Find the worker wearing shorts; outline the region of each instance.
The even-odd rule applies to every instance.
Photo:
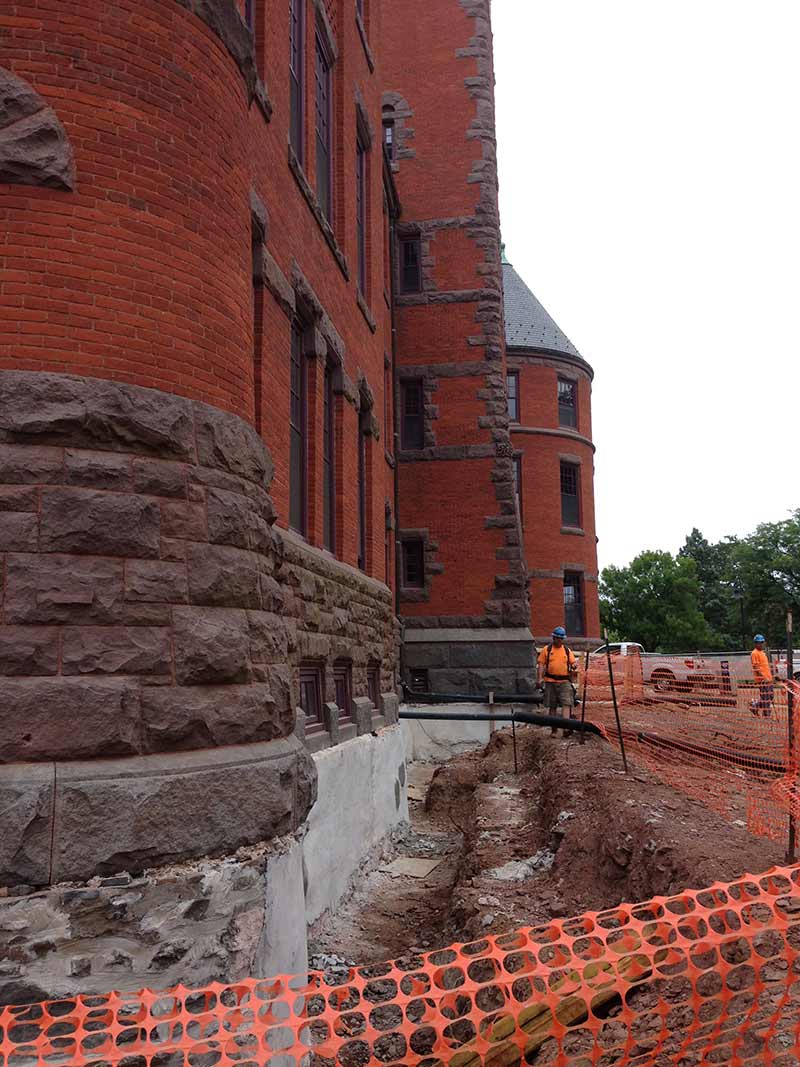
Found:
[[[544,698],[545,706],[554,716],[558,711],[562,717],[574,719],[575,692],[573,682],[577,669],[577,661],[573,653],[565,644],[566,630],[562,627],[555,627],[552,636],[552,643],[543,648],[538,655],[537,668],[537,681],[544,686]],[[565,736],[569,736],[571,730],[564,730]]]
[[[774,681],[770,661],[765,649],[765,637],[758,633],[754,638],[755,647],[751,654],[751,660],[754,679],[759,688],[759,699],[751,702],[750,709],[753,715],[758,717],[759,713],[765,718],[770,718],[772,713],[774,697]]]

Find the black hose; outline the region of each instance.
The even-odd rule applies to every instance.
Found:
[[[459,721],[484,721],[506,723],[514,722],[579,732],[581,725],[579,720],[536,714],[528,712],[513,712],[499,715],[477,712],[454,713],[400,710],[399,719],[414,720]],[[587,721],[584,725],[585,732],[599,736],[604,736],[600,728],[593,723]]]
[[[632,734],[628,732],[627,737],[635,738],[637,742],[664,749],[671,749],[703,758],[710,758],[735,765],[753,772],[762,771],[782,775],[787,774],[787,768],[782,761],[737,752],[730,750],[712,748],[689,742],[665,738],[645,733]]]

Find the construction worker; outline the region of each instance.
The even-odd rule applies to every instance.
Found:
[[[551,715],[558,713],[563,718],[574,719],[575,691],[572,684],[577,676],[577,660],[571,650],[565,645],[566,630],[559,625],[552,633],[552,641],[539,652],[537,663],[537,684],[544,684],[544,702]],[[572,731],[565,729],[564,736],[570,736]],[[557,730],[553,728],[551,733],[556,734]]]
[[[770,660],[765,650],[765,637],[761,634],[756,634],[753,640],[755,646],[751,654],[751,660],[754,679],[759,688],[759,699],[751,701],[750,708],[753,715],[758,717],[760,711],[764,718],[771,717],[773,705],[774,693],[773,675]]]

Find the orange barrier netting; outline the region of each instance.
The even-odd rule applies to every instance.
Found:
[[[613,659],[613,672],[626,753],[642,762],[668,784],[707,805],[729,820],[747,826],[751,832],[785,844],[788,839],[790,816],[800,817],[797,775],[800,750],[800,685],[778,679],[772,687],[764,688],[755,683],[749,673],[749,661],[735,664],[721,657],[705,660],[696,657],[640,656],[631,654]],[[612,705],[608,667],[604,654],[591,656],[588,671],[581,671],[579,696],[587,680],[587,717],[602,727],[610,742],[618,744],[617,727]],[[790,723],[788,694],[792,693],[796,710]]]
[[[800,1063],[800,870],[788,868],[726,884],[512,933],[376,966],[353,969],[343,980],[316,974],[299,979],[250,980],[198,990],[179,988],[167,992],[113,993],[3,1009],[0,1013],[0,1066],[109,1067],[320,1067],[384,1065],[415,1067],[495,1067],[524,1063],[579,1067],[617,1067],[718,1064],[787,1067]]]

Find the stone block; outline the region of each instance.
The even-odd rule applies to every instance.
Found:
[[[21,883],[36,885],[48,884],[49,878],[54,776],[53,767],[28,764],[0,765],[0,810],[3,814],[3,832],[0,836],[0,885],[15,885]]]
[[[0,676],[51,676],[58,674],[58,629],[32,626],[1,626],[0,631]]]
[[[162,504],[161,511],[161,532],[163,537],[205,542],[208,538],[205,506],[201,503],[194,503],[183,501],[170,501]]]
[[[399,711],[400,701],[397,693],[381,693],[382,712],[387,725],[392,725],[399,721]]]
[[[265,572],[261,569],[260,584],[262,606],[264,611],[269,612],[282,612],[285,606],[286,598],[284,586],[279,583],[275,578]]]
[[[38,545],[38,516],[34,513],[19,513],[7,511],[0,511],[0,552],[36,552]]]
[[[40,539],[40,551],[45,552],[70,552],[95,555],[158,558],[160,549],[160,516],[158,504],[145,497],[121,493],[110,493],[78,489],[51,489],[42,492]]]
[[[469,694],[469,672],[465,670],[455,670],[449,669],[434,669],[429,671],[429,684],[432,692],[460,695]]]
[[[192,460],[194,456],[194,429],[191,402],[166,392],[99,379],[40,372],[5,371],[0,374],[0,441],[35,444],[56,444],[70,447],[144,453],[165,458]]]
[[[127,562],[125,570],[125,600],[132,601],[158,603],[183,604],[188,602],[188,581],[185,563],[143,560],[132,560]]]
[[[491,691],[500,694],[507,694],[515,692],[516,682],[516,670],[499,668],[497,669],[473,670],[469,671],[469,693],[478,696],[487,696]]]
[[[234,475],[256,483],[268,490],[274,472],[274,465],[266,447],[254,429],[242,420],[211,406],[197,402],[194,404],[198,462],[206,467],[220,468]]]
[[[62,639],[62,673],[66,675],[107,674],[140,674],[171,675],[172,665],[170,629],[142,626],[122,627],[64,627]]]
[[[230,547],[188,544],[187,553],[190,603],[256,609],[261,609],[261,592],[259,558],[256,554]]]
[[[141,700],[145,750],[149,752],[161,752],[179,749],[190,750],[219,746],[236,745],[259,741],[267,741],[286,736],[293,731],[294,717],[283,691],[274,692],[269,684],[188,687],[176,686],[143,690]]]
[[[38,447],[23,445],[10,445],[0,443],[0,483],[9,484],[59,484],[63,477],[63,453],[60,448],[50,447]]]
[[[0,485],[0,512],[38,512],[38,490],[33,487]]]
[[[404,648],[404,661],[407,668],[446,668],[449,664],[449,650],[451,646],[445,643],[423,644],[407,642]]]
[[[60,766],[53,859],[53,881],[85,880],[97,873],[104,875],[123,870],[133,873],[182,858],[231,853],[240,847],[292,832],[300,826],[316,797],[316,768],[296,737],[258,744],[144,757],[134,761],[104,760]]]
[[[7,558],[7,577],[5,601],[6,623],[112,623],[117,621],[118,609],[123,593],[123,563],[114,559],[30,554],[10,554]]]
[[[83,759],[101,755],[130,755],[138,752],[140,745],[139,687],[136,681],[125,679],[83,678],[61,678],[19,679],[8,678],[3,680],[3,714],[0,718],[0,763],[39,760]]]
[[[288,621],[281,616],[273,613],[261,612],[248,612],[248,620],[250,640],[250,656],[253,663],[271,663],[287,659],[289,642]]]
[[[246,549],[251,547],[250,528],[253,524],[254,515],[248,499],[240,494],[232,493],[210,486],[207,495],[208,521],[208,538],[212,543],[229,545]]]
[[[353,714],[357,730],[359,736],[371,733],[372,729],[372,719],[374,708],[371,700],[367,697],[355,697],[352,702],[353,704]]]
[[[165,497],[185,498],[187,494],[187,469],[185,465],[174,461],[136,458],[133,464],[132,473],[132,487],[134,492],[149,495]]]
[[[110,452],[99,452],[79,451],[67,449],[65,453],[65,484],[126,492],[130,491],[132,487],[131,457]]]
[[[174,613],[174,647],[176,679],[179,685],[204,685],[246,683],[252,674],[249,656],[249,630],[246,611],[194,608],[175,608]]]

